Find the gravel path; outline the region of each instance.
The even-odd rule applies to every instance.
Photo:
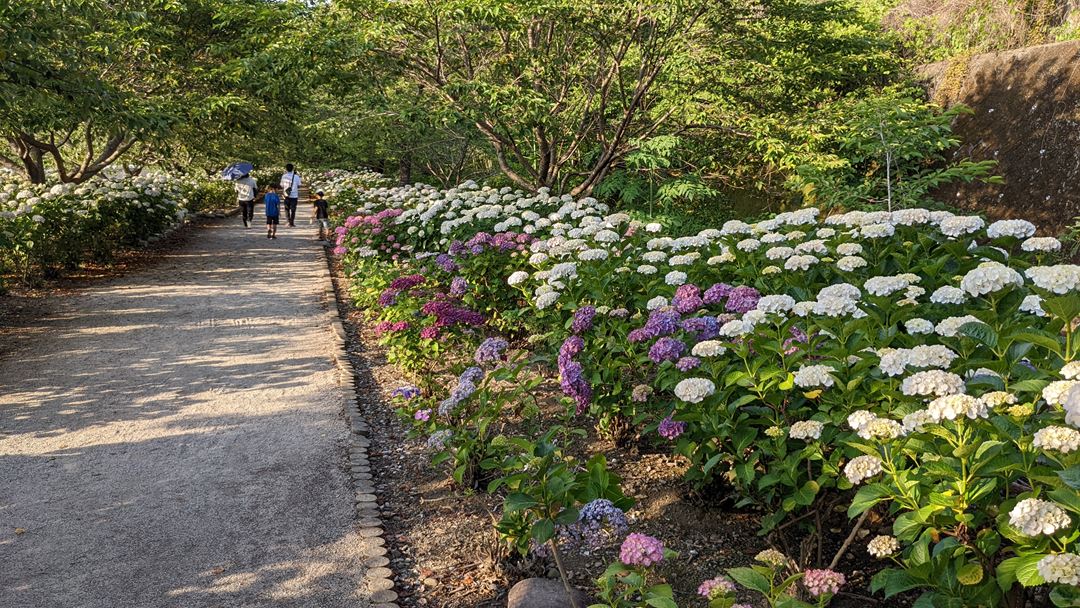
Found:
[[[342,416],[343,390],[336,381],[320,277],[326,262],[305,216],[271,242],[258,227],[245,231],[236,217],[199,228],[186,245],[145,270],[89,288],[7,337],[0,347],[0,606],[14,608],[102,607],[368,606],[372,588],[373,545],[382,539],[362,539],[358,533],[346,470],[348,427]]]

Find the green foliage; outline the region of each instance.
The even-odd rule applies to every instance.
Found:
[[[872,97],[847,97],[815,113],[813,131],[807,134],[807,147],[790,152],[785,150],[780,162],[793,168],[786,187],[801,194],[804,203],[823,207],[899,209],[923,205],[935,188],[951,182],[978,180],[997,183],[1002,178],[991,175],[995,161],[950,160],[946,155],[960,143],[949,127],[956,116],[969,110],[959,105],[943,111],[922,100],[921,94],[907,89],[886,89]]]

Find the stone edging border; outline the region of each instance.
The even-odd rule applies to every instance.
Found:
[[[348,446],[349,474],[353,488],[357,529],[364,542],[363,552],[367,569],[361,584],[369,591],[370,608],[399,608],[396,602],[398,595],[394,590],[393,572],[388,567],[390,563],[385,546],[384,531],[377,504],[377,499],[368,457],[370,428],[364,419],[357,400],[357,376],[346,350],[346,335],[341,318],[338,298],[330,268],[333,261],[330,248],[323,247],[326,265],[322,266],[322,274],[329,327],[332,335],[333,353],[338,383],[342,388],[344,400],[344,410],[350,426]]]

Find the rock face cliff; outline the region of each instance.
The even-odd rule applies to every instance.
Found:
[[[1080,213],[1080,41],[1071,41],[933,63],[919,69],[932,99],[946,106],[960,102],[968,106],[975,112],[957,119],[953,128],[964,144],[956,151],[957,156],[970,155],[974,160],[993,159],[998,160],[997,172],[1005,178],[1005,184],[957,184],[942,189],[937,194],[941,200],[962,208],[984,211],[993,218],[1025,218],[1035,222],[1047,233],[1055,233],[1072,223]]]

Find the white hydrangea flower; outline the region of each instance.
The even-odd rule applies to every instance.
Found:
[[[875,276],[865,281],[863,286],[866,291],[872,295],[879,296],[887,296],[891,294],[902,290],[908,287],[909,282],[903,278],[896,276]]]
[[[929,334],[934,332],[934,324],[926,319],[918,318],[913,318],[905,322],[905,328],[908,333],[915,335],[922,335]]]
[[[781,314],[786,313],[792,310],[796,303],[793,297],[783,294],[777,295],[769,295],[761,297],[758,302],[756,308],[759,311],[766,313],[772,313]]]
[[[806,317],[812,312],[816,303],[812,301],[800,301],[795,304],[792,309],[792,313],[800,317]]]
[[[937,397],[965,393],[965,382],[959,375],[941,370],[927,370],[918,372],[904,379],[901,386],[902,393],[909,396],[928,396]]]
[[[787,259],[796,253],[794,248],[783,246],[773,247],[765,251],[765,257],[770,260],[774,260]]]
[[[752,232],[752,227],[748,224],[739,220],[729,220],[723,224],[720,231],[722,235],[741,234],[746,234]]]
[[[1080,266],[1068,264],[1049,266],[1034,266],[1025,270],[1025,274],[1037,287],[1059,295],[1075,290],[1080,283]]]
[[[657,264],[665,262],[668,257],[668,253],[661,251],[648,251],[641,256],[643,260],[651,264]]]
[[[1047,426],[1035,432],[1033,440],[1034,447],[1067,454],[1080,449],[1080,431],[1068,427],[1058,426]]]
[[[753,326],[740,319],[736,319],[727,322],[719,328],[719,335],[726,337],[734,338],[748,334],[753,330]]]
[[[993,222],[987,229],[987,235],[991,238],[997,238],[1006,236],[1021,239],[1029,237],[1035,233],[1036,229],[1035,225],[1025,220],[1017,219],[1012,220],[1001,220]]]
[[[862,438],[866,440],[889,440],[897,438],[904,434],[903,427],[899,422],[889,419],[874,416],[874,418],[858,429],[857,434]]]
[[[1009,524],[1027,536],[1052,535],[1057,531],[1071,525],[1071,520],[1065,511],[1055,503],[1035,498],[1028,498],[1018,502],[1009,512]]]
[[[1023,286],[1023,278],[1017,271],[997,262],[985,262],[964,275],[961,281],[961,289],[973,296],[980,296],[1000,291],[1010,286]]]
[[[593,237],[595,241],[603,243],[613,243],[618,242],[622,239],[619,234],[611,230],[604,229],[597,232]]]
[[[770,265],[763,268],[761,272],[762,275],[766,275],[777,274],[781,272],[780,268],[774,265]]]
[[[535,301],[535,307],[540,310],[546,309],[555,303],[559,298],[561,294],[557,291],[551,291],[546,293],[545,293],[538,296]]]
[[[761,310],[755,309],[747,312],[743,315],[742,320],[744,323],[750,326],[755,326],[767,320],[767,316],[765,312]]]
[[[895,233],[895,227],[890,223],[879,223],[875,224],[869,224],[861,227],[860,232],[861,236],[874,239],[892,237]]]
[[[720,341],[714,340],[705,340],[694,345],[691,351],[691,355],[698,357],[711,357],[720,356],[726,353],[726,348]]]
[[[790,428],[789,437],[793,439],[801,439],[806,440],[811,439],[815,440],[820,439],[821,434],[824,427],[823,423],[812,420],[805,420],[793,423]]]
[[[662,296],[656,296],[648,301],[646,305],[647,310],[654,310],[668,305],[669,303],[668,299]]]
[[[517,271],[508,276],[507,283],[512,286],[516,286],[521,284],[525,282],[529,277],[528,273],[524,271]]]
[[[879,559],[888,557],[896,553],[900,549],[900,545],[898,541],[895,537],[887,535],[878,535],[869,541],[867,548],[868,553],[872,556]]]
[[[959,335],[960,328],[964,325],[971,322],[980,322],[979,319],[971,315],[963,315],[965,316],[948,317],[939,322],[935,329],[937,334],[944,337],[955,337]]]
[[[834,385],[835,381],[831,375],[833,369],[826,365],[803,365],[794,375],[794,383],[798,386],[803,388],[826,387],[830,387]]]
[[[849,427],[856,431],[858,431],[872,421],[878,417],[871,412],[866,410],[856,410],[849,415],[847,419],[847,423]]]
[[[944,420],[954,420],[964,417],[971,419],[984,418],[989,416],[986,405],[980,400],[965,394],[949,394],[937,398],[931,401],[927,408],[928,414],[933,421],[939,423]]]
[[[930,211],[920,208],[914,208],[895,211],[891,213],[890,221],[897,225],[910,226],[928,223],[930,220]]]
[[[812,255],[793,255],[786,260],[784,264],[784,269],[791,271],[805,271],[811,266],[818,263],[819,259]]]
[[[578,259],[582,261],[599,261],[606,260],[609,254],[606,250],[600,249],[589,249],[578,253]]]
[[[1015,395],[1004,391],[992,391],[982,395],[979,399],[986,407],[993,409],[1008,405],[1014,405],[1017,401]]]
[[[1080,361],[1071,361],[1063,366],[1059,373],[1064,378],[1068,380],[1075,380],[1080,379]]]
[[[845,476],[852,484],[856,485],[865,480],[880,474],[882,471],[881,461],[876,456],[868,455],[862,455],[854,458],[846,464],[844,470]]]
[[[856,301],[847,298],[835,297],[825,297],[823,298],[819,296],[818,300],[814,302],[812,312],[817,315],[822,315],[832,317],[838,317],[848,315],[854,315],[859,312]]]
[[[1038,561],[1036,569],[1046,582],[1052,584],[1062,584],[1074,586],[1080,586],[1080,555],[1069,553],[1049,554]]]
[[[918,432],[922,432],[926,424],[936,423],[935,419],[928,410],[924,409],[909,413],[903,417],[901,423],[905,433]]]
[[[1050,405],[1063,405],[1068,392],[1075,386],[1080,385],[1080,382],[1071,380],[1053,381],[1043,389],[1042,394],[1043,399]]]
[[[1026,252],[1055,252],[1060,250],[1062,246],[1061,242],[1057,238],[1049,237],[1035,237],[1026,239],[1021,245],[1021,249]]]
[[[985,226],[985,221],[981,218],[977,216],[953,216],[942,220],[939,224],[939,231],[946,236],[953,238],[976,232]]]
[[[1038,316],[1047,316],[1041,306],[1042,300],[1040,296],[1033,294],[1025,297],[1020,306],[1019,310],[1031,314]]]
[[[771,232],[765,234],[761,236],[759,240],[763,243],[767,244],[771,244],[784,241],[786,239],[785,235],[779,233]]]
[[[681,381],[677,384],[674,390],[675,395],[681,400],[690,403],[699,403],[715,392],[715,386],[713,382],[707,379],[701,378],[689,378]]]
[[[638,266],[636,270],[638,274],[647,276],[655,274],[658,272],[658,269],[654,266],[647,264],[643,264]]]
[[[836,267],[845,272],[850,272],[867,266],[866,260],[857,256],[845,256],[836,261]]]
[[[966,302],[967,297],[963,289],[951,286],[942,286],[933,292],[930,297],[931,302],[937,304],[962,304]]]
[[[678,271],[670,271],[665,276],[665,284],[672,286],[679,286],[685,284],[688,275],[684,272]]]
[[[740,241],[736,244],[736,248],[740,250],[740,251],[749,252],[757,250],[761,246],[761,242],[759,240],[750,238],[751,239],[745,239]]]
[[[837,246],[836,249],[837,254],[843,256],[859,256],[863,251],[863,246],[857,243],[844,243]]]
[[[652,222],[654,223],[647,223],[645,226],[645,231],[649,233],[659,233],[662,229],[662,225],[659,223]]]

